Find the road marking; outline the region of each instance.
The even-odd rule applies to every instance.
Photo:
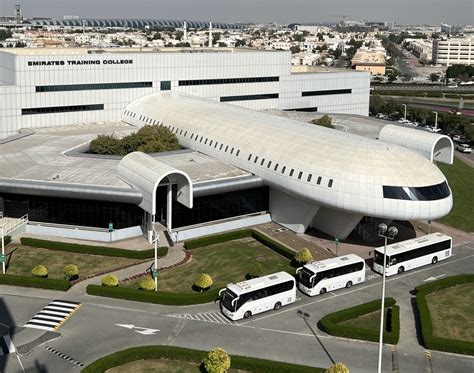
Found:
[[[160,331],[159,329],[154,329],[142,327],[140,327],[130,324],[114,324],[117,326],[132,330],[140,334],[145,335],[154,335]]]
[[[275,332],[281,333],[288,334],[303,336],[312,337],[314,338],[315,336],[314,334],[297,332],[288,331],[275,329],[265,328],[256,328],[256,330],[270,331]],[[330,336],[316,335],[317,338],[325,338],[329,339],[333,337]]]
[[[442,275],[430,277],[424,280],[424,282],[433,281],[445,276],[445,274],[442,274]]]
[[[62,300],[54,300],[48,304],[34,316],[34,317],[24,324],[24,327],[45,330],[50,331],[54,331],[58,329],[81,305],[81,303]]]
[[[5,335],[0,337],[0,356],[3,356],[12,353],[14,353],[16,350],[9,335]]]
[[[239,325],[244,325],[265,319],[271,317],[277,316],[284,313],[288,312],[293,311],[300,308],[305,307],[318,303],[326,301],[334,298],[327,297],[323,297],[325,298],[315,300],[304,304],[284,309],[281,311],[277,312],[251,320],[242,323]],[[401,278],[411,276],[418,273],[424,272],[428,270],[432,270],[433,266],[429,266],[423,269],[406,272],[401,275],[397,275],[392,278],[387,279],[386,282],[392,282],[397,280]],[[339,297],[348,294],[360,291],[369,288],[380,285],[379,280],[378,282],[364,286],[358,287],[355,289],[335,294],[335,297]],[[457,259],[448,261],[441,262],[436,264],[436,268],[454,263],[459,261],[468,259],[474,257],[474,254]]]
[[[84,367],[84,364],[61,352],[48,346],[44,347],[50,352],[67,361],[72,364],[80,367]]]
[[[173,314],[163,315],[167,317],[192,320],[205,322],[217,324],[234,325],[240,325],[233,321],[228,319],[219,312],[212,311],[214,312],[206,312],[194,314]]]

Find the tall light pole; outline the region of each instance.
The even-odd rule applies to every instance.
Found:
[[[155,287],[155,291],[157,291],[157,272],[158,274],[157,265],[158,256],[157,254],[159,242],[159,235],[155,227],[153,227],[153,231],[154,253],[154,267],[152,270],[152,276],[154,277]]]
[[[407,106],[406,104],[402,104],[403,107],[404,105],[404,118],[406,121]]]
[[[2,226],[0,227],[1,231],[1,237],[2,261],[2,266],[3,274],[5,274],[6,267],[5,258],[5,252],[4,235],[4,227]]]
[[[383,333],[384,329],[384,311],[385,289],[386,267],[386,257],[387,239],[393,239],[398,233],[398,228],[391,226],[393,227],[388,228],[386,224],[382,223],[378,225],[378,235],[384,238],[384,245],[383,268],[382,290],[381,301],[381,311],[380,326],[379,345],[378,368],[377,372],[381,373],[382,361]]]
[[[437,121],[438,117],[438,112],[434,111],[433,112],[435,115],[435,123],[434,128],[437,128],[437,123],[438,125]]]

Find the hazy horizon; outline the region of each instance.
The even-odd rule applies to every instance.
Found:
[[[470,0],[389,0],[295,0],[291,1],[271,0],[242,0],[238,1],[222,0],[202,0],[198,2],[190,0],[86,0],[77,1],[66,0],[0,0],[0,16],[13,15],[14,4],[19,3],[22,7],[22,12],[25,17],[61,17],[65,15],[73,15],[85,18],[131,18],[209,20],[225,22],[260,22],[264,23],[275,22],[285,24],[295,22],[336,22],[347,14],[347,20],[392,21],[402,24],[438,24],[442,22],[454,24],[474,24],[474,1]]]

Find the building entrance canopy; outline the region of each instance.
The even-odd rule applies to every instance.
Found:
[[[141,152],[133,152],[124,157],[120,162],[118,168],[118,177],[130,185],[135,189],[142,193],[143,198],[139,206],[144,210],[153,215],[156,215],[156,192],[159,184],[165,179],[172,184],[177,184],[177,201],[189,208],[193,208],[193,186],[190,177],[184,172],[176,169],[148,155]]]

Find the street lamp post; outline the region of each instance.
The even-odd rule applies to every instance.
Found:
[[[383,268],[382,288],[381,303],[381,313],[380,324],[379,345],[378,368],[377,372],[381,373],[382,359],[383,335],[384,327],[384,304],[385,296],[386,262],[386,255],[387,239],[393,239],[398,233],[398,228],[391,226],[393,227],[388,228],[386,224],[382,223],[378,226],[379,233],[378,231],[379,236],[384,238],[384,245]]]
[[[435,115],[435,123],[434,128],[438,128],[437,127],[438,121],[437,123],[438,116],[438,112],[434,111],[433,112]]]
[[[404,105],[404,118],[406,121],[407,106],[406,104],[402,104],[403,107]]]
[[[2,226],[0,227],[1,231],[1,239],[2,257],[2,266],[3,274],[5,274],[6,267],[5,258],[5,252],[4,231],[4,227]]]
[[[157,255],[158,257],[157,253],[159,241],[159,235],[155,228],[156,227],[153,227],[153,231],[154,237],[153,236],[154,248],[154,269],[152,270],[152,274],[154,278],[155,286],[155,291],[157,291],[157,259],[158,261]]]

